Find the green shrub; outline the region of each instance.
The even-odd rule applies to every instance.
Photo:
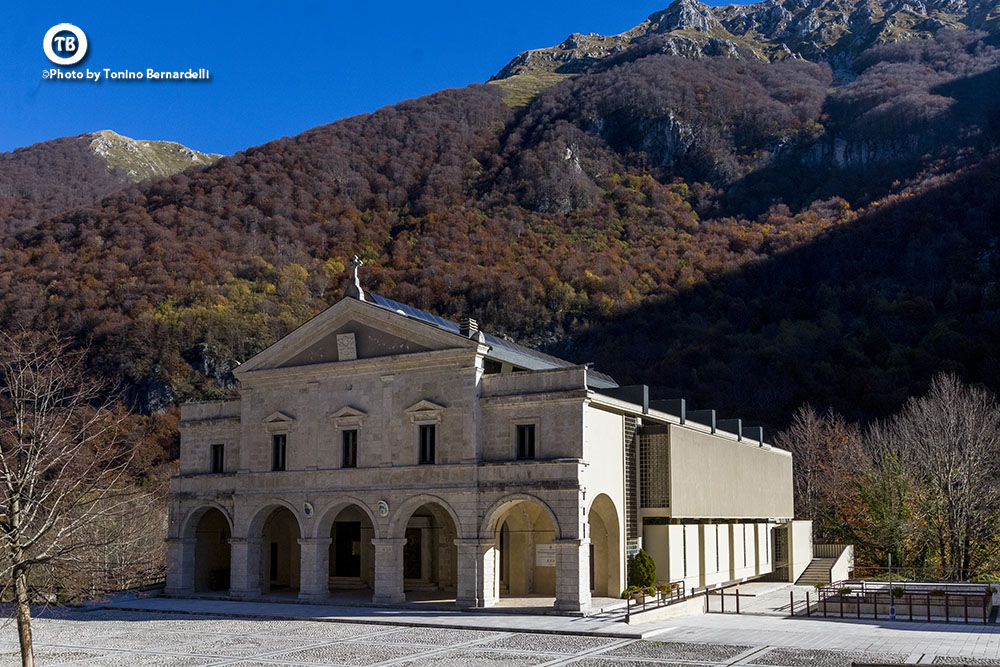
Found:
[[[895,598],[902,598],[905,592],[904,588],[900,587],[894,587],[892,590],[892,596]]]
[[[842,587],[838,588],[838,593],[841,597],[846,596],[850,594],[852,589],[849,587],[843,586],[845,587]]]
[[[827,583],[822,581],[818,581],[814,583],[814,588],[818,591],[823,588],[827,585]]]
[[[628,567],[628,582],[630,586],[636,586],[644,588],[654,585],[656,580],[656,570],[654,560],[641,548],[636,555],[630,559]]]

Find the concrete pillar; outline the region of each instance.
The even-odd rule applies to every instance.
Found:
[[[166,540],[167,546],[167,560],[168,568],[166,576],[166,585],[165,592],[169,595],[187,595],[195,592],[195,554],[197,542],[197,538],[169,538]]]
[[[495,583],[497,562],[497,553],[494,540],[464,539],[454,539],[457,550],[457,581],[456,606],[470,608],[492,606],[496,601]]]
[[[326,599],[329,595],[329,548],[332,542],[332,538],[304,538],[297,540],[300,547],[300,585],[299,600],[313,601]]]
[[[260,560],[262,544],[261,539],[232,538],[229,540],[231,547],[231,566],[230,595],[235,598],[246,599],[261,597],[261,581]]]
[[[397,604],[405,601],[403,585],[403,547],[406,542],[406,538],[384,538],[380,539],[372,539],[375,553],[375,576],[373,602],[377,604]]]
[[[556,597],[555,608],[562,611],[582,612],[588,609],[591,603],[591,596],[589,582],[589,551],[590,539],[560,539],[553,542],[558,548],[556,576]]]

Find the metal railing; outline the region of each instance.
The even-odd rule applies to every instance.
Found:
[[[628,621],[633,613],[638,613],[667,606],[681,602],[687,599],[684,581],[672,582],[665,587],[669,590],[660,591],[654,596],[639,594],[626,598],[626,621]]]
[[[706,598],[706,613],[727,613],[726,608],[726,596],[734,598],[735,606],[732,613],[741,614],[741,599],[756,597],[755,594],[740,593],[738,586],[733,593],[727,593],[724,588],[712,589],[707,589],[704,591]],[[720,608],[718,612],[714,612],[711,607],[711,596],[719,596]]]
[[[932,622],[930,621],[988,623],[992,607],[993,594],[988,586],[983,584],[919,584],[896,582],[890,587],[889,583],[858,580],[844,580],[818,588],[814,597],[806,592],[804,603],[796,601],[794,591],[790,591],[790,615],[887,620]]]

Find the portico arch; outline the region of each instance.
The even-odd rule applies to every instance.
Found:
[[[322,513],[317,532],[317,538],[329,541],[329,546],[320,550],[321,560],[317,565],[326,575],[326,585],[329,591],[374,588],[374,551],[372,540],[379,537],[377,525],[371,512],[362,502],[352,498],[335,502]]]
[[[559,536],[555,516],[547,504],[534,496],[520,495],[503,498],[488,512],[482,528],[491,532],[497,554],[495,560],[494,597],[556,596],[557,547],[555,543]]]
[[[590,587],[594,595],[602,597],[616,597],[622,588],[621,571],[620,523],[614,503],[608,495],[600,494],[593,500],[588,513],[588,519],[590,539]]]
[[[228,591],[230,584],[232,522],[226,510],[219,506],[209,505],[200,508],[191,513],[186,522],[183,534],[186,539],[194,541],[193,552],[192,580],[189,585],[197,592]]]
[[[418,598],[430,591],[456,592],[457,583],[457,550],[455,542],[460,533],[457,516],[447,503],[433,497],[416,497],[405,503],[393,523],[393,536],[404,538],[402,561],[403,590],[412,598]]]
[[[509,509],[521,501],[536,504],[548,517],[556,534],[555,538],[558,539],[562,536],[559,527],[559,522],[555,514],[546,502],[536,496],[528,494],[512,494],[502,498],[493,504],[486,512],[479,531],[481,539],[489,539],[495,536],[500,524],[500,520]]]
[[[256,557],[256,563],[249,563],[251,576],[256,575],[256,584],[261,593],[279,593],[289,591],[296,591],[300,588],[301,564],[301,548],[299,542],[302,536],[301,526],[297,514],[284,502],[277,501],[257,512],[250,524],[249,539],[259,542],[258,548],[250,550]]]

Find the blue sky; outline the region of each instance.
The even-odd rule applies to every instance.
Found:
[[[105,2],[68,1],[11,3],[0,26],[0,152],[62,136],[109,128],[133,138],[176,140],[195,149],[226,154],[342,118],[438,90],[486,80],[520,51],[557,44],[572,32],[620,33],[667,5],[669,0],[580,1],[510,0],[503,2],[452,1],[440,2],[236,2],[212,0],[128,4]],[[213,73],[211,82],[91,82],[42,81],[42,71],[52,66],[42,52],[42,37],[51,26],[65,21],[81,27],[90,39],[87,59],[73,69],[183,69],[205,67]]]

